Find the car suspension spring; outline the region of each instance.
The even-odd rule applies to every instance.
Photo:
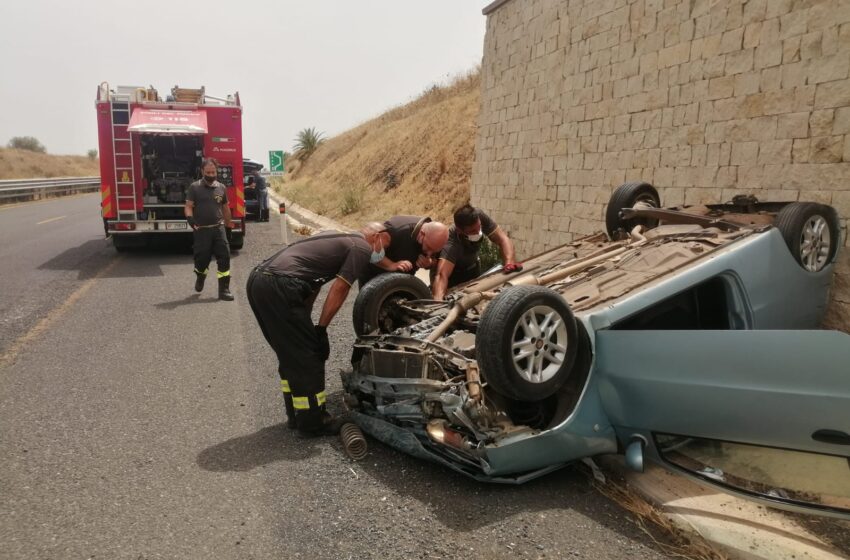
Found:
[[[345,453],[353,460],[358,461],[362,459],[366,456],[368,449],[366,440],[362,432],[357,425],[349,422],[344,424],[340,429],[340,435]]]

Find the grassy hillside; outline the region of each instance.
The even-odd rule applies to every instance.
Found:
[[[453,210],[468,200],[480,94],[478,70],[457,78],[448,85],[431,87],[414,101],[391,110],[353,129],[327,140],[306,162],[287,161],[288,173],[277,186],[284,195],[307,208],[353,227],[370,220],[382,220],[394,214],[426,214],[436,219],[448,220]],[[304,123],[306,127],[317,123]]]
[[[93,160],[85,156],[67,156],[38,153],[30,151],[5,148],[0,148],[0,179],[15,179],[84,176],[98,176],[100,172],[98,160]]]

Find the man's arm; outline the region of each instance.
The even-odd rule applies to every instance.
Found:
[[[194,202],[193,200],[186,200],[184,207],[184,213],[186,217],[188,222],[193,230],[198,228],[195,223],[193,214]]]
[[[413,269],[413,264],[409,261],[404,260],[395,262],[387,257],[385,257],[375,265],[382,269],[393,272],[395,271],[402,272],[408,272]]]
[[[351,287],[346,281],[337,276],[328,293],[317,324],[322,327],[327,327],[346,299]]]
[[[433,299],[438,300],[442,300],[444,297],[447,290],[448,281],[454,269],[455,265],[456,264],[442,257],[438,262],[436,275],[432,283],[431,289]]]
[[[511,241],[501,228],[497,228],[488,238],[498,246],[502,257],[503,264],[507,265],[515,262],[515,253],[513,244]]]

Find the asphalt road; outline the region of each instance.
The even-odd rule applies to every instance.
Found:
[[[279,221],[250,225],[245,247],[232,259],[236,302],[219,302],[212,284],[200,295],[194,294],[191,256],[183,250],[147,250],[118,255],[103,238],[96,194],[0,209],[3,271],[0,275],[0,310],[3,316],[0,363],[0,555],[4,558],[311,558],[663,558],[625,512],[593,490],[584,472],[569,468],[520,487],[486,485],[401,454],[372,440],[366,460],[354,463],[345,457],[337,438],[300,439],[284,427],[274,354],[264,341],[247,304],[243,288],[249,269],[281,245]],[[353,336],[349,318],[353,294],[331,327],[332,355],[327,368],[330,407],[342,408],[338,370],[345,366]]]

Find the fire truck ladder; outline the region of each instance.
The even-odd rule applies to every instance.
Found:
[[[124,221],[128,220],[135,221],[138,216],[138,202],[135,190],[132,137],[128,129],[130,117],[130,94],[112,94],[110,98],[110,106],[112,130],[112,137],[116,192],[116,196],[118,211],[118,219]],[[122,201],[132,201],[132,212],[126,205],[122,205]]]

